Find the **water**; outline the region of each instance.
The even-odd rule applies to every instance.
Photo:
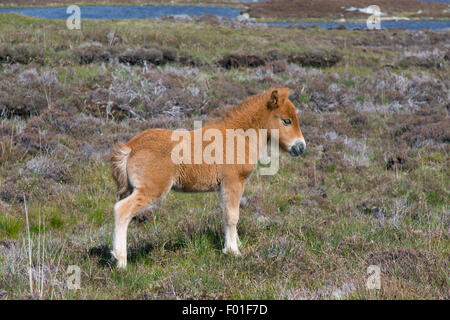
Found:
[[[172,15],[188,15],[201,16],[205,14],[209,14],[222,17],[236,18],[240,13],[240,9],[222,6],[198,6],[180,5],[172,6],[161,5],[149,6],[146,5],[142,6],[81,6],[81,19],[132,19],[155,18]],[[441,29],[450,28],[450,20],[400,20],[398,21],[383,21],[381,25],[383,29],[388,28],[400,28],[412,30],[427,29]],[[66,19],[71,15],[66,13],[66,7],[54,7],[50,8],[14,8],[0,9],[0,13],[5,12],[13,12],[34,17],[50,19]],[[366,23],[346,23],[324,22],[275,22],[265,24],[269,25],[278,26],[303,25],[316,25],[323,28],[334,28],[339,25],[343,24],[350,29],[360,28],[367,29]],[[426,2],[431,0],[422,0]],[[445,2],[450,2],[450,0],[446,0]]]
[[[398,21],[381,21],[381,28],[383,29],[398,28],[412,30],[429,29],[433,29],[433,30],[450,28],[450,20],[400,20]],[[287,26],[298,25],[309,26],[316,25],[323,28],[335,28],[340,25],[345,25],[349,29],[356,29],[358,28],[367,29],[366,23],[346,23],[324,22],[274,22],[270,23],[264,23],[268,25],[279,26]]]
[[[148,6],[80,6],[81,12],[81,18],[92,19],[131,19],[154,18],[172,15],[190,15],[201,16],[205,14],[209,14],[221,17],[225,17],[236,18],[240,13],[240,9],[230,7],[212,6],[184,6],[180,5],[170,6],[162,5]],[[14,8],[0,9],[0,13],[5,12],[13,12],[34,17],[50,19],[67,19],[70,15],[66,13],[67,7],[54,7],[50,8]]]

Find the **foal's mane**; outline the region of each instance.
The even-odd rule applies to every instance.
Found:
[[[242,101],[238,105],[228,109],[222,117],[222,121],[226,121],[234,119],[238,116],[243,115],[251,116],[253,112],[257,112],[258,109],[262,107],[266,107],[271,95],[274,90],[278,91],[279,98],[280,100],[284,99],[288,97],[290,93],[290,89],[286,88],[271,88],[264,92],[251,96],[246,99]]]
[[[225,121],[230,120],[241,114],[248,113],[250,108],[267,104],[269,97],[268,92],[264,92],[251,96],[244,100],[239,103],[239,105],[229,108],[222,117],[222,120]]]

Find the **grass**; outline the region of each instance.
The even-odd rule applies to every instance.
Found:
[[[445,57],[448,32],[363,31],[238,27],[166,20],[83,21],[82,31],[68,31],[62,22],[30,18],[12,14],[0,14],[0,43],[9,49],[24,43],[27,50],[15,51],[26,64],[12,64],[0,59],[0,160],[0,289],[6,290],[6,299],[181,299],[448,299],[449,278],[448,187],[448,61]],[[194,120],[218,117],[226,107],[272,86],[288,86],[293,90],[292,100],[299,110],[300,122],[309,149],[299,160],[282,153],[279,173],[274,176],[260,176],[256,171],[246,186],[239,225],[242,257],[222,255],[223,237],[220,201],[217,193],[195,194],[171,193],[153,209],[140,213],[130,226],[128,236],[129,265],[126,272],[116,270],[108,261],[111,248],[115,189],[107,159],[111,145],[150,127],[191,127]],[[128,65],[117,60],[127,48],[171,48],[177,52],[177,61]],[[292,64],[289,57],[313,52],[318,60],[324,51],[341,54],[336,64],[319,68]],[[243,64],[228,70],[220,67],[219,59],[231,53],[260,56],[265,64],[255,69]],[[381,290],[368,290],[365,285],[370,264],[381,267]],[[66,271],[72,264],[81,268],[81,290],[68,289]],[[412,54],[422,59],[431,58],[442,64],[398,65],[403,56]],[[92,51],[93,61],[80,65],[79,54]],[[98,58],[105,50],[111,55],[109,62]],[[27,211],[30,243],[27,238]],[[183,53],[192,56],[183,61]]]

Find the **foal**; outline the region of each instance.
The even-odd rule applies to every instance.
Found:
[[[189,163],[174,161],[173,150],[177,143],[173,138],[173,130],[149,129],[136,136],[126,143],[115,144],[111,159],[113,176],[117,184],[120,200],[114,205],[115,223],[112,255],[117,261],[118,268],[126,268],[127,260],[127,246],[126,242],[128,225],[134,215],[168,193],[171,189],[184,192],[203,192],[220,190],[222,200],[225,234],[224,253],[230,252],[239,256],[237,228],[240,199],[246,182],[254,169],[256,163],[248,163],[253,149],[259,155],[260,149],[250,145],[249,139],[245,140],[245,163],[212,162]],[[232,109],[219,121],[211,123],[202,128],[186,132],[191,136],[205,133],[207,129],[214,129],[224,135],[223,145],[226,145],[226,133],[230,129],[257,130],[266,129],[268,134],[263,139],[270,140],[272,131],[278,130],[280,148],[295,157],[304,152],[306,145],[300,127],[295,107],[288,98],[290,90],[286,88],[270,90],[250,97]],[[184,141],[189,150],[195,150],[194,143]],[[206,150],[207,144],[202,140],[200,151]],[[228,149],[224,148],[221,157],[225,157]],[[234,155],[241,151],[234,148]],[[263,138],[259,133],[258,140]]]

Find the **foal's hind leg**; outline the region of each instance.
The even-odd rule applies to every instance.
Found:
[[[130,196],[117,202],[114,207],[115,221],[114,235],[112,255],[117,259],[117,264],[118,268],[126,268],[127,260],[127,230],[129,223],[135,214],[142,209],[149,206],[159,198],[164,195],[170,190],[171,184],[167,181],[158,185],[153,183],[145,188],[136,188]]]
[[[240,200],[243,190],[243,183],[239,181],[234,183],[224,183],[221,188],[221,195],[222,199],[224,220],[225,242],[223,252],[228,253],[230,252],[236,255],[240,255],[239,251],[238,246],[240,242],[237,231],[237,225],[239,218],[239,206]]]
[[[117,261],[117,266],[120,268],[126,268],[127,260],[127,231],[129,223],[133,217],[138,211],[151,204],[154,200],[148,195],[140,190],[136,189],[130,196],[129,196],[121,200],[115,204],[114,209],[115,221],[113,247],[112,254]]]

